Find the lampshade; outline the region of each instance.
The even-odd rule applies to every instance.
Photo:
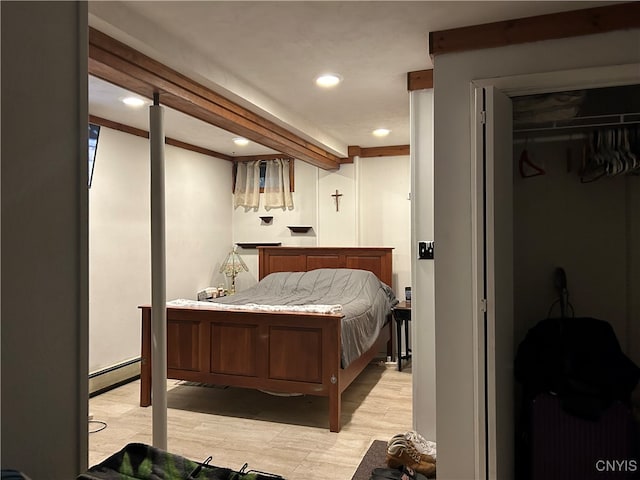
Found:
[[[231,278],[231,284],[230,293],[235,293],[235,278],[240,272],[249,270],[247,266],[237,252],[237,246],[234,246],[231,252],[227,256],[224,262],[222,262],[219,272],[225,274],[226,276]]]

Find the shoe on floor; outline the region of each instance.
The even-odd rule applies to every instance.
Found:
[[[436,471],[436,467],[435,462],[429,462],[418,452],[411,442],[403,438],[395,438],[388,444],[386,457],[387,465],[391,468],[401,468],[405,466],[429,478],[435,477]]]
[[[388,441],[387,446],[387,450],[394,442],[399,442],[402,444],[406,444],[412,447],[420,453],[422,460],[428,463],[436,463],[436,457],[429,454],[421,452],[421,448],[408,438],[407,439],[407,434],[396,434]]]
[[[421,435],[415,431],[409,431],[405,433],[405,438],[413,443],[415,448],[422,454],[431,456],[435,461],[436,457],[436,442],[431,441],[427,440]]]

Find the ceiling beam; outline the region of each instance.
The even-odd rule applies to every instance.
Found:
[[[516,44],[609,32],[610,31],[640,27],[640,1],[585,9],[523,18],[433,32],[429,32],[429,51],[431,56],[448,53],[507,46]]]
[[[149,131],[117,122],[93,115],[89,115],[89,123],[109,128],[126,133],[144,138],[149,138]],[[165,137],[165,144],[213,157],[229,161],[233,161],[234,157],[215,151],[175,139],[169,137]]]
[[[369,147],[364,147],[360,148],[360,157],[363,158],[377,157],[388,156],[401,156],[410,154],[410,145],[397,145],[395,146]]]
[[[407,73],[407,87],[408,91],[413,91],[425,89],[432,89],[434,85],[433,84],[433,69],[427,70],[415,71]]]
[[[348,146],[348,157],[342,159],[342,163],[353,163],[354,157],[366,158],[390,156],[402,156],[410,154],[410,145],[396,145],[394,146],[368,147],[352,146]]]
[[[148,98],[153,98],[154,93],[160,93],[160,102],[164,105],[220,128],[326,170],[337,170],[340,165],[340,158],[278,125],[225,98],[208,88],[95,29],[90,27],[89,32],[89,74]]]
[[[259,155],[239,156],[233,157],[233,162],[237,162],[263,161],[277,159],[281,159],[296,160],[292,157],[288,157],[284,155],[280,154],[273,154],[269,155],[265,154]]]

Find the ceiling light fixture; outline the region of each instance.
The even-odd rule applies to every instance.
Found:
[[[336,74],[324,74],[317,77],[315,81],[318,86],[325,88],[330,88],[335,86],[339,84],[342,80],[340,76]]]
[[[248,145],[249,141],[249,140],[243,137],[237,137],[233,138],[233,140],[234,143],[239,146],[244,146]]]
[[[388,135],[391,131],[391,130],[384,128],[378,128],[372,132],[373,135],[377,137],[384,137]]]
[[[144,105],[145,101],[139,97],[135,97],[131,96],[132,97],[126,97],[122,99],[122,102],[126,105],[132,107],[140,107]]]

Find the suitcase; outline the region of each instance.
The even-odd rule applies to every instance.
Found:
[[[559,399],[553,395],[546,393],[538,395],[531,403],[530,430],[531,453],[530,464],[532,480],[640,480],[640,460],[637,447],[638,424],[634,422],[630,409],[621,402],[615,402],[605,410],[598,420],[588,420],[566,413],[562,408]]]

